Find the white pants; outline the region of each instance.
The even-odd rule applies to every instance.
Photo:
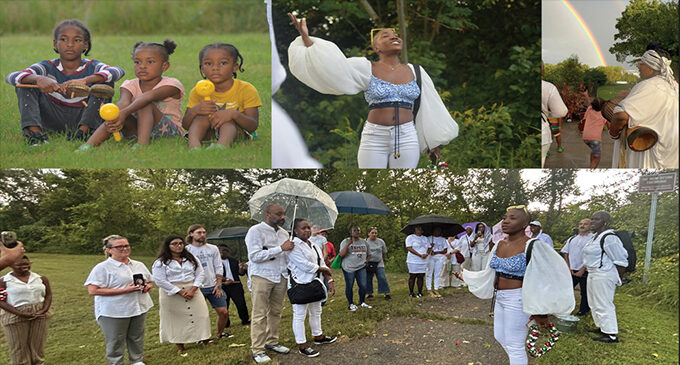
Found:
[[[448,262],[450,261],[446,261],[443,266],[440,278],[440,287],[450,287],[450,286],[458,288],[462,285],[462,281],[451,274],[454,272],[461,272],[460,264],[451,264],[450,269],[451,270],[447,270]]]
[[[606,272],[597,272],[589,273],[587,280],[587,293],[588,303],[591,309],[592,317],[596,326],[604,333],[614,335],[618,334],[618,330],[616,314],[614,302],[614,295],[619,279],[616,269]]]
[[[432,290],[432,282],[434,278],[434,290],[438,290],[440,286],[440,278],[443,266],[444,266],[446,258],[443,254],[437,254],[429,258],[426,273],[426,286],[427,290]]]
[[[545,165],[545,161],[548,153],[550,149],[551,143],[547,143],[549,144],[542,144],[541,157],[541,167],[544,167]]]
[[[483,252],[485,253],[473,253],[471,260],[471,266],[470,270],[473,271],[480,271],[486,268],[486,265],[490,259],[490,256],[488,252]]]
[[[358,167],[363,169],[374,168],[417,168],[420,152],[417,133],[413,122],[409,122],[399,125],[399,131],[398,150],[400,157],[395,159],[393,155],[395,150],[395,127],[376,124],[366,121],[363,128],[357,159],[358,159]]]
[[[309,321],[312,336],[319,336],[322,334],[321,321],[321,314],[322,312],[321,301],[304,304],[292,304],[293,314],[293,324],[292,326],[295,338],[297,344],[306,344],[305,326],[304,322],[308,311],[309,313]]]
[[[525,349],[525,341],[527,337],[528,329],[526,325],[530,317],[524,313],[522,309],[522,305],[521,288],[517,289],[505,290],[497,290],[496,299],[494,310],[494,337],[504,349],[509,358],[510,365],[526,365],[528,361]]]

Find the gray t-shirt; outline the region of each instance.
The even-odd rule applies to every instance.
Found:
[[[353,272],[365,267],[366,263],[366,259],[368,250],[368,245],[365,239],[360,239],[357,241],[351,243],[347,251],[347,255],[342,258],[342,269],[348,272]],[[339,252],[343,250],[345,246],[349,243],[349,238],[347,238],[342,241]]]
[[[376,240],[372,241],[368,238],[366,241],[368,245],[368,254],[370,257],[370,262],[378,262],[378,267],[384,267],[383,255],[387,253],[386,243],[380,238],[376,238]]]

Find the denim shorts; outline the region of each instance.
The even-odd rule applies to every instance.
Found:
[[[210,287],[206,288],[200,288],[201,291],[203,295],[210,303],[213,308],[224,307],[228,306],[227,305],[226,298],[226,294],[222,289],[222,294],[218,299],[212,292],[214,288],[215,287]]]
[[[590,140],[584,140],[584,141],[591,149],[591,155],[596,156],[601,156],[601,143],[600,141]]]

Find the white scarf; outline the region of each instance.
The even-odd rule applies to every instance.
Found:
[[[678,91],[678,84],[675,80],[673,76],[673,72],[670,66],[671,62],[672,61],[660,55],[654,50],[647,50],[642,56],[641,61],[654,70],[660,72],[660,77],[670,84],[673,90]]]

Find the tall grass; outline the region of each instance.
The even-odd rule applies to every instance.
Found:
[[[257,140],[237,142],[228,151],[211,151],[189,152],[185,140],[179,137],[152,141],[148,148],[141,150],[129,151],[131,141],[119,143],[110,140],[84,156],[73,153],[80,143],[67,141],[65,136],[51,135],[49,144],[32,148],[25,145],[20,126],[20,116],[13,87],[5,83],[0,84],[0,154],[0,167],[36,168],[40,167],[77,168],[131,168],[140,167],[163,168],[192,168],[204,167],[227,168],[266,168],[271,166],[271,68],[269,39],[267,33],[211,34],[186,35],[180,32],[130,35],[105,35],[92,31],[93,47],[88,58],[97,59],[108,64],[122,67],[126,72],[125,78],[116,83],[114,102],[118,102],[120,86],[123,80],[135,78],[131,55],[133,45],[138,41],[152,41],[159,42],[168,37],[179,44],[174,54],[170,56],[170,67],[163,75],[179,79],[185,89],[185,96],[182,101],[182,112],[187,105],[189,91],[201,77],[198,70],[198,53],[203,46],[220,41],[234,44],[243,55],[245,72],[239,73],[238,78],[252,83],[258,91],[262,102]],[[11,72],[24,69],[37,61],[59,57],[52,50],[52,34],[44,34],[39,36],[23,35],[0,36],[0,74],[4,76]]]
[[[94,33],[105,34],[139,34],[168,32],[185,34],[208,33],[267,32],[264,2],[259,0],[129,0],[122,1],[114,0],[4,0],[2,4],[3,10],[0,14],[0,34],[15,33],[49,34],[57,22],[65,19],[76,18],[84,22]]]

